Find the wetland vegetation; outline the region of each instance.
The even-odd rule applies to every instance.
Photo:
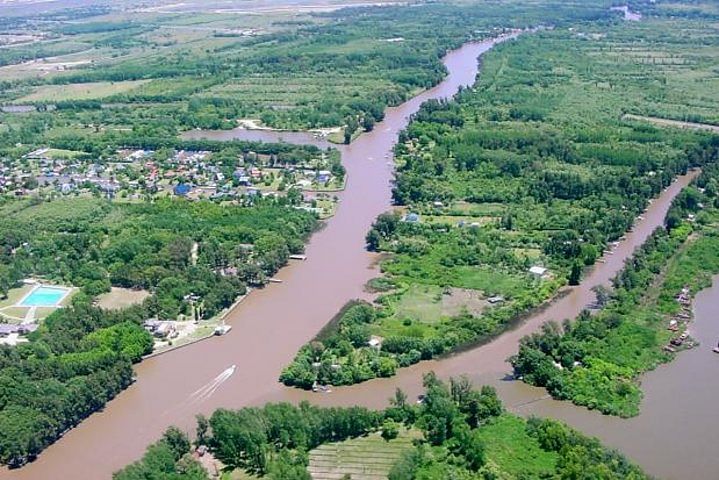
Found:
[[[280,378],[287,384],[309,388],[314,382],[341,385],[394,374],[395,369],[491,338],[521,319],[522,315],[556,295],[564,285],[577,285],[584,270],[594,264],[611,243],[620,239],[646,207],[679,173],[716,162],[716,137],[704,132],[662,128],[622,117],[626,113],[678,116],[677,105],[704,104],[707,113],[716,105],[710,90],[719,86],[710,72],[719,62],[716,34],[702,24],[658,16],[640,23],[578,23],[569,28],[542,30],[499,45],[482,58],[482,72],[476,85],[449,102],[428,101],[414,117],[396,147],[397,173],[393,196],[398,210],[381,215],[367,235],[368,248],[388,255],[382,263],[383,280],[374,282],[384,290],[376,306],[353,306],[341,315],[336,327],[303,348]],[[690,26],[693,38],[704,38],[700,47],[688,51],[678,25]]]

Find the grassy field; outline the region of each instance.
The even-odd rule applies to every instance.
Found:
[[[558,454],[542,450],[537,439],[527,433],[525,421],[519,417],[508,415],[503,415],[494,419],[487,425],[479,429],[479,437],[484,441],[488,463],[492,463],[500,467],[502,471],[506,472],[513,478],[544,478],[555,470]]]
[[[421,432],[414,430],[404,430],[397,439],[386,442],[377,434],[336,443],[325,444],[310,452],[310,463],[309,470],[313,480],[335,480],[349,477],[353,480],[375,480],[386,479],[393,464],[397,462],[403,453],[413,448],[412,439],[421,437]],[[484,443],[487,464],[494,466],[510,478],[543,478],[555,472],[559,454],[542,449],[537,438],[528,433],[526,420],[513,415],[505,414],[491,420],[477,431],[479,437]]]
[[[7,298],[0,300],[0,308],[3,308],[13,306],[18,302],[28,293],[32,290],[33,286],[29,285],[24,285],[17,288],[13,288],[9,290]]]
[[[14,306],[33,289],[33,285],[24,285],[18,288],[13,288],[9,290],[7,298],[0,300],[0,321],[12,323],[19,323],[25,316],[29,309],[27,308]]]
[[[719,126],[715,125],[671,120],[661,118],[641,116],[635,115],[627,114],[622,118],[629,120],[633,120],[646,122],[654,124],[658,126],[667,127],[681,128],[712,131],[712,132],[719,133]]]
[[[435,285],[411,285],[403,295],[393,304],[394,316],[399,319],[412,319],[424,323],[432,324],[444,317],[450,317],[461,314],[465,309],[471,314],[479,314],[487,305],[485,298],[480,291],[457,288],[442,288]]]
[[[404,452],[412,448],[412,439],[420,436],[420,432],[403,430],[399,437],[386,442],[378,433],[337,443],[324,444],[310,452],[310,460],[308,469],[313,480],[335,480],[349,477],[353,480],[379,480],[386,479],[391,468],[399,459]]]
[[[111,82],[78,83],[63,85],[46,85],[38,87],[31,93],[17,100],[18,103],[43,102],[56,102],[74,100],[92,100],[106,98],[121,93],[128,92],[148,82],[147,80],[137,80],[133,81]]]
[[[326,443],[309,452],[309,464],[307,468],[313,480],[386,480],[390,470],[403,454],[413,448],[412,440],[422,437],[420,430],[401,428],[398,438],[387,441],[381,438],[380,433],[372,433],[366,436],[335,443]],[[240,469],[222,473],[221,480],[260,480],[267,477],[259,477]]]
[[[298,75],[290,79],[280,78],[259,74],[244,78],[236,79],[229,83],[216,86],[197,94],[198,97],[232,98],[241,97],[246,101],[255,103],[260,106],[268,106],[278,108],[313,104],[320,103],[326,98],[328,93],[345,95],[355,97],[364,97],[377,92],[377,89],[390,89],[394,88],[391,82],[375,79],[371,74],[355,75],[347,75],[340,72],[331,72],[313,76],[306,76]]]
[[[49,158],[57,160],[70,160],[75,159],[84,154],[78,151],[62,149],[51,148],[44,154]]]

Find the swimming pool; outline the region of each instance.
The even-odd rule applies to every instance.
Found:
[[[26,307],[56,307],[65,297],[69,293],[69,289],[60,287],[38,286],[23,298],[19,305]]]

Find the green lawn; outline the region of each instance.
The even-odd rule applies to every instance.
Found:
[[[28,293],[30,292],[33,287],[32,285],[22,285],[21,287],[15,288],[10,289],[8,293],[8,298],[0,300],[0,308],[10,307],[15,305],[19,301]]]
[[[399,298],[394,305],[394,316],[399,319],[403,319],[408,318],[422,323],[431,324],[435,323],[440,320],[442,313],[442,304],[443,288],[433,285],[411,285]]]

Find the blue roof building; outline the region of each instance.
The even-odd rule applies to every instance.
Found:
[[[179,183],[181,184],[176,185],[173,190],[173,193],[178,196],[184,196],[188,195],[191,191],[192,189],[191,185],[183,183]]]

